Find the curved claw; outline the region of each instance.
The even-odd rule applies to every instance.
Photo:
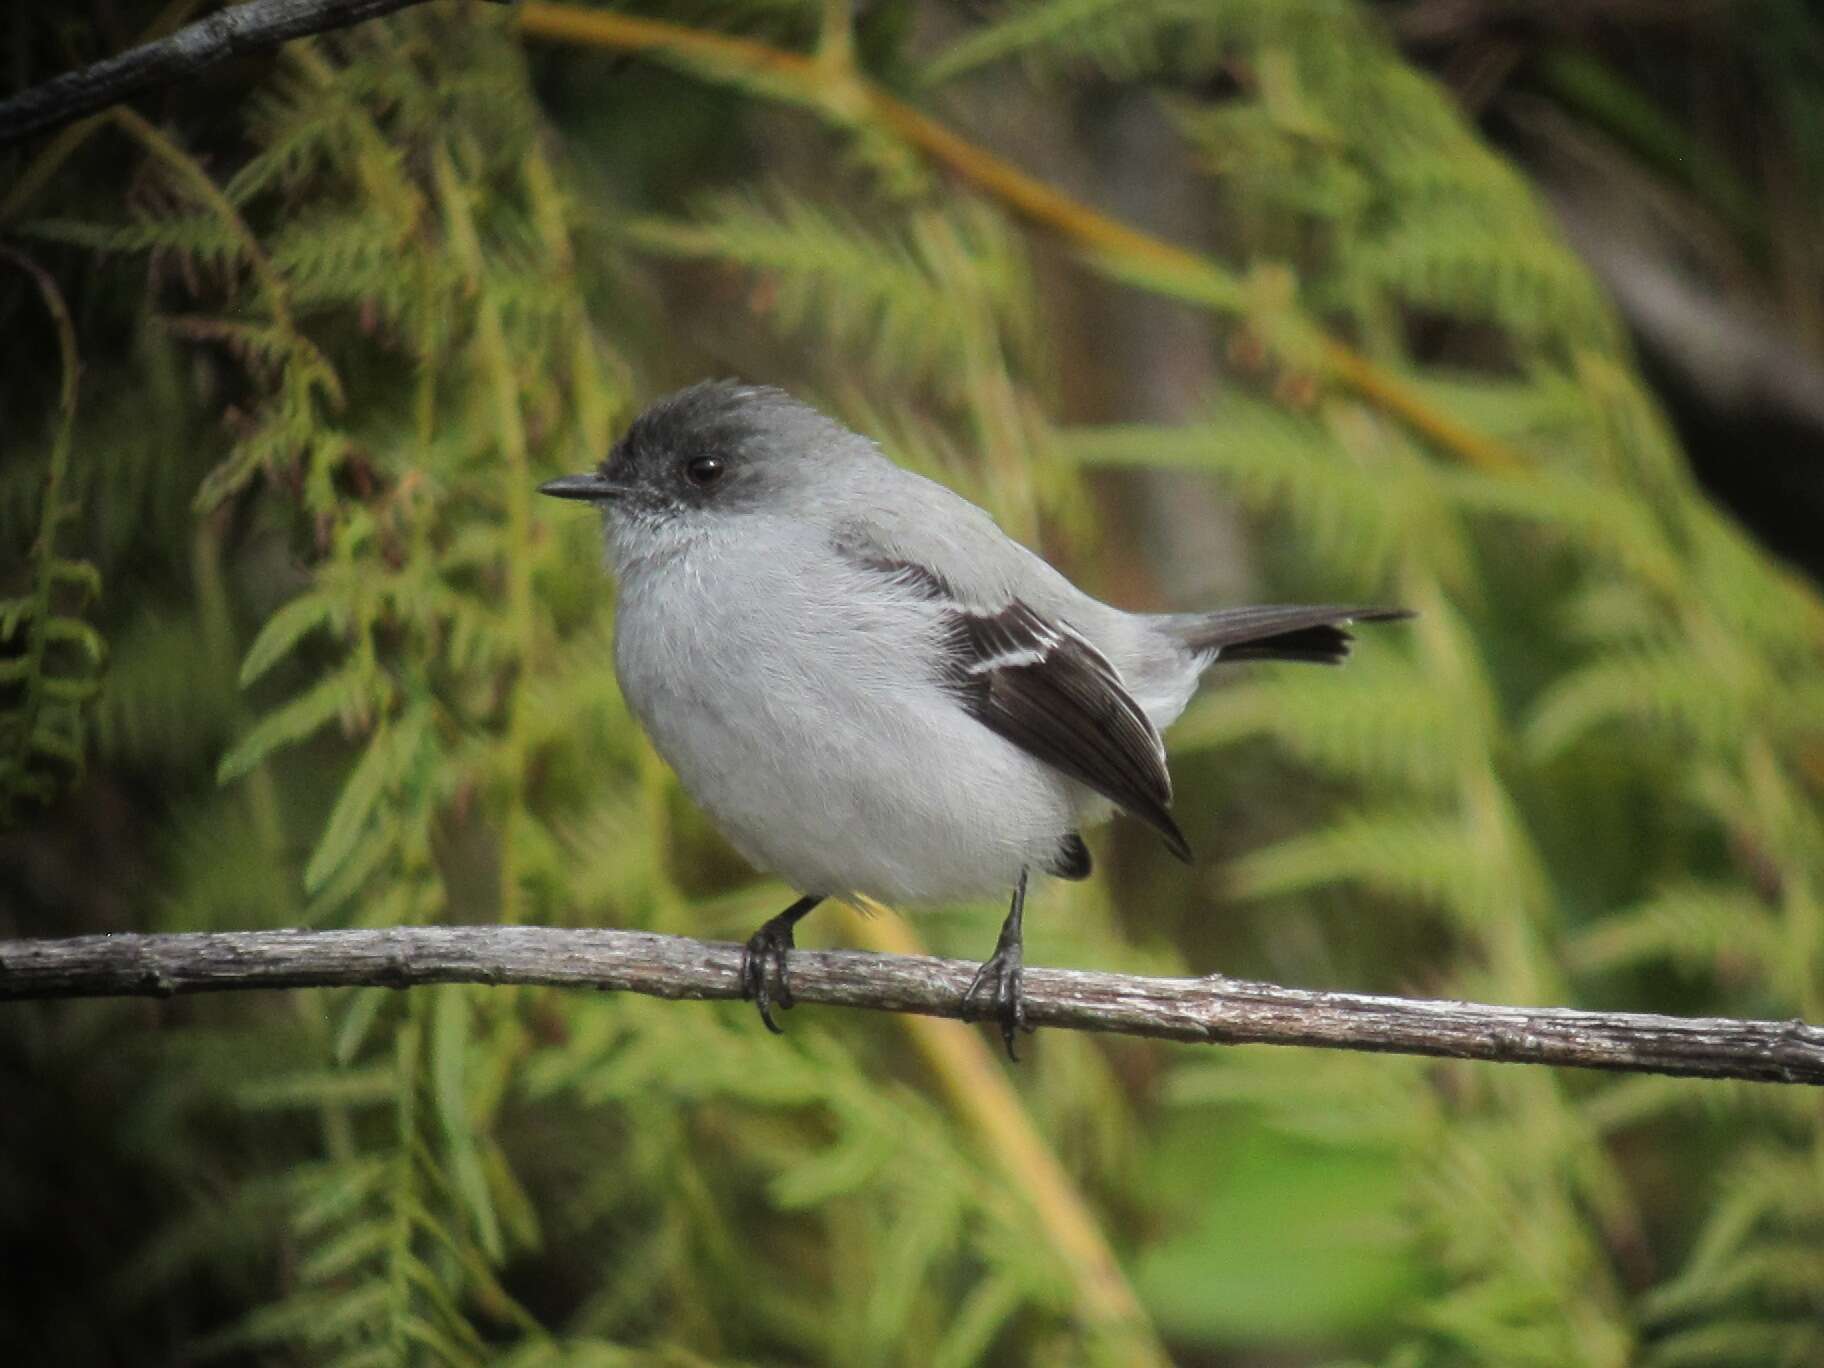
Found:
[[[774,1034],[784,1033],[771,1014],[771,1008],[775,1001],[784,1010],[794,1006],[787,973],[787,952],[795,946],[791,923],[775,918],[762,926],[744,945],[741,966],[742,996],[755,1003],[765,1027]],[[769,981],[769,968],[777,987],[776,996]]]
[[[966,1010],[984,989],[988,989],[989,1005],[983,1016],[997,1018],[1009,1061],[1019,1062],[1015,1046],[1016,1032],[1032,1030],[1027,1024],[1023,994],[1023,954],[1021,945],[1002,943],[991,958],[982,964],[962,998]]]

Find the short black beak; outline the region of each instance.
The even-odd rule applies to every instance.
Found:
[[[538,487],[538,492],[555,497],[586,501],[612,500],[620,497],[626,492],[623,486],[597,473],[586,473],[565,476],[547,481]]]

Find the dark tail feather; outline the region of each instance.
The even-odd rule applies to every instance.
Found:
[[[1347,657],[1353,637],[1344,627],[1351,623],[1401,620],[1413,616],[1409,610],[1375,607],[1326,605],[1318,606],[1263,606],[1221,610],[1204,614],[1176,615],[1170,619],[1171,627],[1191,651],[1209,654],[1211,661],[1284,660],[1338,665]]]

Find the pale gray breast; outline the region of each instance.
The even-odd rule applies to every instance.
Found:
[[[983,728],[959,707],[938,676],[945,622],[941,608],[912,587],[899,588],[841,558],[825,533],[786,520],[746,526],[739,538],[709,538],[661,564],[629,567],[617,629],[616,669],[631,707],[688,790],[746,856],[801,887],[824,892],[858,889],[894,899],[950,896],[1005,884],[1024,866],[1051,859],[1073,820],[1071,788],[1034,759]]]
[[[623,692],[653,739],[686,780],[711,780],[739,767],[779,770],[807,762],[806,743],[815,742],[814,755],[836,764],[845,734],[855,733],[859,748],[870,730],[902,728],[908,706],[935,701],[937,643],[942,629],[937,610],[914,593],[888,590],[837,556],[825,533],[799,520],[753,518],[737,535],[703,538],[682,554],[626,568],[620,588],[615,657]]]

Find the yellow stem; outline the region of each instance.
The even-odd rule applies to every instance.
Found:
[[[130,108],[117,105],[107,116],[179,175],[200,201],[221,219],[237,239],[261,287],[276,326],[290,340],[299,338],[290,312],[286,286],[263,251],[255,235],[230,200],[198,163],[163,133]]]
[[[1078,1291],[1078,1310],[1086,1323],[1122,1341],[1125,1362],[1151,1364],[1170,1363],[1133,1289],[1075,1185],[1038,1132],[1000,1065],[975,1029],[957,1021],[907,1014],[901,1021],[956,1112],[970,1124],[1015,1187],[1025,1193]],[[875,916],[851,912],[848,919],[850,937],[868,949],[887,954],[922,956],[930,953],[902,918],[875,904]]]
[[[1001,202],[1019,216],[1092,252],[1121,261],[1208,300],[1235,294],[1231,275],[1202,255],[1146,233],[1079,202],[971,142],[923,112],[877,88],[853,72],[833,75],[829,63],[743,38],[623,14],[528,0],[515,11],[521,31],[531,36],[629,51],[659,51],[776,80],[812,102],[822,101],[848,118],[857,107],[982,193]],[[1477,432],[1438,409],[1410,383],[1340,341],[1319,332],[1317,354],[1332,379],[1465,462],[1490,473],[1512,473],[1526,468],[1528,460],[1512,447]]]

